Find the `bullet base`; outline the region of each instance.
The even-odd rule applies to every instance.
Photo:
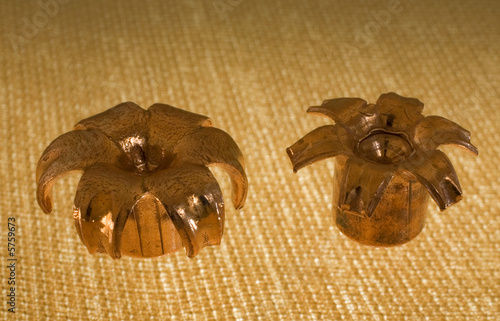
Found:
[[[376,208],[370,217],[366,216],[340,208],[336,202],[333,207],[334,217],[337,226],[341,232],[350,238],[360,243],[375,246],[393,246],[405,243],[416,237],[424,229],[429,197],[426,188],[410,174],[401,170],[396,170]],[[340,158],[336,165],[335,175],[334,202],[338,200],[345,162]]]

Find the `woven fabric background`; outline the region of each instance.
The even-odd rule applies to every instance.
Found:
[[[117,1],[37,0],[0,2],[0,147],[1,208],[0,249],[1,267],[7,266],[7,217],[15,217],[17,225],[16,314],[7,313],[8,268],[2,268],[1,318],[11,320],[429,320],[500,320],[500,258],[499,97],[500,1],[388,0],[381,1],[219,0]],[[72,203],[80,175],[71,175],[59,181],[54,188],[54,212],[45,216],[36,203],[35,167],[44,148],[59,135],[71,130],[76,122],[130,99],[145,108],[158,101],[210,116],[216,125],[232,135],[245,155],[250,186],[248,199],[242,211],[234,211],[229,202],[230,185],[223,171],[216,172],[228,202],[224,235],[221,246],[206,248],[193,260],[182,253],[148,260],[89,255],[73,227]],[[321,161],[294,174],[284,149],[318,125],[331,123],[326,119],[306,114],[307,107],[335,97],[360,97],[372,102],[389,90],[424,101],[424,115],[436,114],[454,120],[472,132],[472,140],[480,152],[479,158],[451,146],[441,148],[449,155],[462,182],[464,200],[441,213],[435,203],[430,203],[427,224],[421,235],[407,245],[391,248],[373,248],[350,241],[336,229],[332,217],[333,160]]]

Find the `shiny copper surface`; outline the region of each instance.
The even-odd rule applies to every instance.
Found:
[[[319,127],[308,134],[287,149],[295,172],[309,164],[330,157],[337,157],[334,178],[334,214],[337,226],[347,236],[361,243],[380,246],[389,246],[404,243],[416,237],[424,227],[429,193],[442,211],[462,199],[462,191],[458,178],[450,161],[445,154],[437,149],[441,144],[453,144],[463,147],[477,155],[478,151],[470,142],[470,133],[455,123],[439,116],[431,116],[425,117],[421,114],[424,106],[418,99],[402,97],[394,93],[388,93],[380,96],[375,105],[358,98],[339,98],[324,101],[322,105],[310,107],[308,112],[332,118],[337,124]]]
[[[74,205],[75,226],[82,241],[91,253],[108,253],[113,259],[125,255],[136,257],[154,257],[173,253],[185,246],[188,257],[195,257],[204,246],[220,244],[224,222],[224,202],[218,183],[207,166],[219,166],[226,170],[231,179],[233,205],[239,210],[246,200],[247,186],[243,155],[235,142],[226,132],[213,127],[210,118],[163,104],[154,104],[147,111],[132,102],[126,102],[97,115],[80,121],[72,131],[58,137],[44,151],[37,166],[37,200],[44,212],[50,213],[52,209],[51,190],[56,180],[65,174],[74,171],[84,171],[77,189]]]

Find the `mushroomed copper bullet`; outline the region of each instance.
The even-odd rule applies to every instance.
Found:
[[[439,116],[424,117],[421,113],[424,106],[418,99],[402,97],[394,93],[388,93],[380,96],[376,104],[370,104],[359,98],[339,98],[324,101],[322,105],[310,107],[307,112],[328,116],[337,123],[317,128],[291,146],[287,150],[295,172],[309,164],[330,157],[336,157],[334,184],[333,208],[336,224],[342,233],[361,243],[379,246],[390,246],[405,243],[416,237],[424,227],[429,193],[442,211],[462,199],[462,192],[457,175],[448,157],[436,148],[443,144],[453,144],[463,147],[477,155],[478,151],[470,142],[470,133],[455,123]]]
[[[224,203],[219,185],[207,166],[219,166],[226,170],[232,181],[232,199],[237,210],[243,206],[247,192],[247,178],[245,173],[243,155],[234,140],[225,132],[212,126],[211,120],[207,117],[162,104],[154,104],[147,111],[130,101],[79,122],[72,131],[56,138],[43,153],[37,166],[37,200],[44,212],[48,213],[52,211],[51,190],[56,180],[66,173],[73,171],[84,171],[78,186],[74,203],[74,216],[76,230],[90,253],[106,253],[113,258],[118,258],[122,255],[137,257],[154,257],[172,253],[185,247],[188,257],[194,257],[205,246],[220,244],[224,223]]]

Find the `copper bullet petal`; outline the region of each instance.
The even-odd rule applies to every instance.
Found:
[[[218,183],[206,166],[220,166],[228,172],[233,186],[233,200],[236,208],[241,208],[245,201],[248,185],[244,167],[243,155],[232,138],[222,130],[209,127],[213,124],[208,117],[191,113],[168,105],[156,104],[145,110],[130,101],[78,122],[73,131],[56,138],[42,154],[37,169],[37,196],[39,204],[47,214],[52,210],[50,194],[54,182],[63,175],[72,171],[83,171],[76,194],[74,211],[75,225],[80,236],[90,253],[106,253],[113,258],[118,258],[122,255],[137,257],[154,257],[172,253],[184,247],[189,257],[195,257],[204,246],[219,244],[223,233],[224,213],[224,203]]]
[[[434,150],[429,153],[419,153],[412,157],[401,165],[401,168],[414,175],[428,190],[430,194],[441,210],[443,210],[461,200],[462,190],[456,173],[449,159],[445,154],[438,150]]]
[[[169,215],[181,238],[189,257],[195,257],[204,246],[219,245],[223,233],[224,215],[224,204],[220,188],[211,172],[204,166],[190,164],[156,172],[144,180],[145,188],[160,201]]]
[[[294,166],[293,169],[295,173],[300,169],[310,164],[323,159],[340,155],[355,156],[352,152],[351,142],[346,129],[338,125],[327,125],[315,129],[287,149],[287,152]]]
[[[74,202],[74,214],[76,230],[91,254],[101,252],[109,254],[113,258],[118,258],[122,255],[120,249],[123,229],[130,213],[139,199],[144,193],[141,183],[142,178],[136,174],[119,168],[112,164],[98,163],[88,168],[83,174],[79,182]]]
[[[38,163],[36,174],[37,184],[37,199],[40,206],[45,213],[50,213],[52,209],[51,190],[56,180],[73,171],[82,171],[97,163],[118,163],[122,155],[116,145],[105,136],[102,132],[94,130],[82,131],[77,130],[67,133],[58,137],[49,145],[42,155]]]
[[[345,124],[350,123],[352,119],[358,117],[357,112],[362,112],[366,110],[368,106],[367,102],[365,100],[358,98],[334,98],[336,99],[325,100],[321,106],[312,106],[306,111],[309,113],[323,115],[328,117],[335,121],[338,124]]]
[[[236,143],[228,134],[219,129],[211,127],[202,127],[193,131],[178,141],[173,151],[177,156],[174,164],[188,163],[209,166],[218,166],[224,169],[230,177],[232,185],[232,198],[235,208],[238,209],[242,207],[245,201],[248,188],[248,183],[244,169],[245,165],[243,156]]]
[[[452,121],[439,116],[428,116],[423,119],[416,125],[414,135],[415,142],[422,150],[433,150],[444,144],[454,144],[465,148],[471,151],[473,154],[478,155],[478,150],[470,141],[470,132]]]

